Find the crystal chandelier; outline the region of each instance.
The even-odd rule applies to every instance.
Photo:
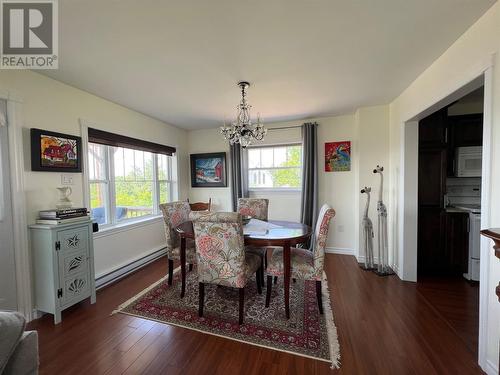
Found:
[[[267,130],[260,121],[260,115],[257,116],[257,123],[253,124],[250,117],[250,110],[252,106],[247,102],[246,97],[247,93],[246,91],[250,84],[250,82],[242,81],[237,84],[241,89],[241,94],[242,98],[240,103],[237,107],[237,115],[236,120],[232,122],[228,127],[224,120],[224,124],[220,129],[221,133],[230,144],[240,143],[243,148],[245,148],[253,142],[253,140],[262,140],[267,132]]]

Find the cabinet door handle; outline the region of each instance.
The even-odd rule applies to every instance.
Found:
[[[445,143],[448,143],[448,128],[445,128]]]

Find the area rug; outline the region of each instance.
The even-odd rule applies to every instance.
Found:
[[[245,308],[244,325],[238,325],[238,292],[229,288],[206,284],[205,289],[204,317],[198,317],[198,283],[196,269],[187,274],[186,293],[184,299],[180,299],[180,272],[176,270],[172,286],[168,286],[166,277],[161,279],[118,307],[114,312],[140,317],[263,347],[329,362],[332,368],[339,368],[340,352],[336,328],[334,324],[325,274],[323,283],[323,299],[324,315],[319,314],[316,297],[315,282],[297,280],[290,288],[290,320],[285,319],[282,278],[274,285],[269,308],[265,308],[265,287],[259,296],[254,279],[249,281],[245,289]]]

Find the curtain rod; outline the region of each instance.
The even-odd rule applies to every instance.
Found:
[[[300,125],[293,126],[277,127],[272,127],[266,129],[270,130],[279,130],[295,128],[301,128],[304,124]],[[318,124],[315,121],[316,125]]]
[[[274,127],[266,129],[269,131],[270,130],[280,130],[284,129],[299,128],[303,126],[301,125],[296,125],[298,126],[294,126],[278,127]]]

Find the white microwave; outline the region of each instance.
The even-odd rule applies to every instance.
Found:
[[[482,146],[473,146],[471,147],[457,147],[456,152],[456,166],[455,171],[456,177],[481,177],[482,169]]]

